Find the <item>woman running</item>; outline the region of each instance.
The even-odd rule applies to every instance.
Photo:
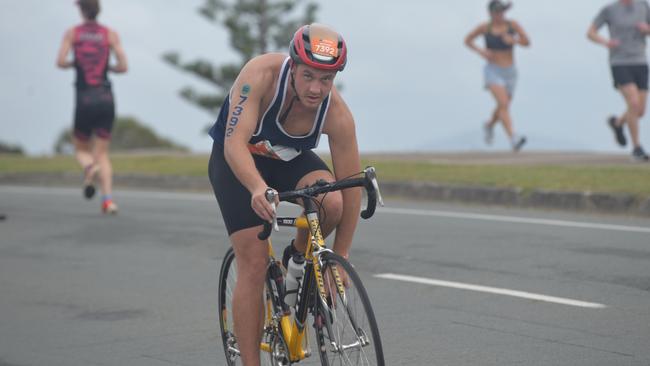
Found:
[[[501,121],[512,146],[513,151],[518,152],[526,142],[526,137],[515,134],[509,108],[513,95],[517,79],[517,72],[514,62],[514,45],[530,46],[529,38],[521,26],[514,20],[506,19],[505,14],[512,4],[497,0],[491,0],[488,5],[490,16],[490,21],[481,24],[468,34],[465,40],[465,44],[480,55],[488,62],[484,69],[485,87],[489,89],[496,101],[497,105],[491,117],[484,125],[485,140],[487,144],[491,144],[493,140],[493,128],[496,123]],[[480,48],[474,44],[474,40],[482,34],[485,39],[485,48]]]

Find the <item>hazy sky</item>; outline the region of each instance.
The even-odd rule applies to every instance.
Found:
[[[500,129],[494,147],[485,147],[482,142],[481,125],[493,108],[492,97],[483,89],[482,60],[463,45],[463,38],[473,27],[487,18],[486,0],[443,1],[431,0],[384,1],[380,0],[328,0],[320,3],[319,20],[336,28],[344,35],[349,47],[349,64],[337,80],[345,85],[344,97],[355,115],[360,146],[363,151],[392,150],[501,150],[509,148]],[[587,28],[600,8],[609,2],[600,0],[556,0],[540,1],[518,0],[507,16],[519,21],[531,36],[532,48],[515,50],[520,77],[512,110],[516,129],[529,137],[528,149],[543,149],[619,151],[605,123],[607,114],[623,112],[624,105],[618,93],[612,88],[606,50],[588,41],[585,35]],[[209,92],[209,85],[167,66],[159,57],[167,50],[179,50],[184,58],[205,57],[217,63],[233,60],[237,56],[229,49],[226,30],[211,25],[196,13],[203,0],[103,0],[99,20],[119,31],[131,67],[127,75],[112,75],[118,114],[135,116],[161,134],[200,152],[209,151],[212,141],[200,131],[213,117],[178,98],[178,90],[187,84]],[[65,30],[81,21],[73,0],[0,0],[3,10],[0,14],[1,77],[0,96],[0,141],[22,145],[31,154],[51,153],[55,140],[62,130],[72,124],[74,71],[61,71],[55,67],[56,53]],[[642,121],[642,141],[650,148],[650,116]]]

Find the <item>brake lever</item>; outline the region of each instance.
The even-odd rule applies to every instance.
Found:
[[[367,178],[370,179],[372,185],[376,193],[378,202],[381,207],[384,207],[384,204],[382,196],[379,187],[376,175],[376,171],[374,167],[370,166],[365,169],[364,170],[364,174],[365,172]]]
[[[275,200],[278,195],[278,194],[275,190],[271,188],[267,188],[266,193],[265,191],[265,196],[267,200],[271,205],[274,213],[272,221],[272,227],[274,231],[279,231],[279,227],[277,221],[277,215],[276,210],[277,206],[275,202]]]

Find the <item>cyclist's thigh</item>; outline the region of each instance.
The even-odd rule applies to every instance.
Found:
[[[255,275],[260,281],[265,275],[265,271],[259,269],[267,268],[268,260],[268,242],[265,240],[259,240],[257,236],[263,227],[261,226],[256,226],[239,230],[230,235],[230,239],[235,253],[235,257],[240,271],[244,271],[249,275]]]
[[[223,149],[218,143],[214,143],[212,152],[209,163],[209,177],[223,217],[229,236],[240,230],[259,226],[263,224],[263,220],[255,213],[251,207],[251,193],[240,182],[234,174],[225,160]]]

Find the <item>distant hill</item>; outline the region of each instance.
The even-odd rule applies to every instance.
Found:
[[[111,136],[111,151],[141,151],[146,150],[165,151],[189,152],[188,148],[174,142],[170,139],[158,136],[154,130],[136,119],[135,117],[118,117],[115,122]],[[74,151],[72,143],[71,130],[66,128],[61,134],[54,147],[55,152],[59,154],[68,154]]]

